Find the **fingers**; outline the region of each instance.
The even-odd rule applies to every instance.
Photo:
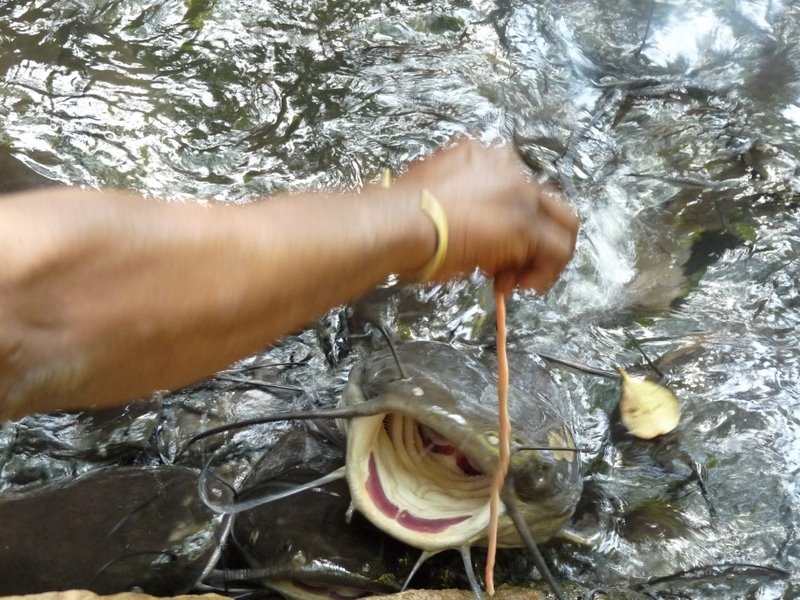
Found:
[[[531,262],[525,268],[515,271],[505,271],[494,275],[495,287],[498,291],[508,294],[516,288],[531,289],[541,292],[546,292],[556,281],[573,255],[574,242],[572,238],[555,232],[551,230],[541,234],[544,239],[540,242],[539,249]]]
[[[494,281],[494,287],[496,291],[506,295],[511,294],[516,286],[518,277],[516,273],[508,272],[495,274]]]
[[[571,233],[573,240],[576,239],[579,222],[577,216],[568,205],[564,203],[561,194],[548,185],[547,187],[543,188],[540,194],[540,211],[565,230]]]
[[[549,289],[555,282],[573,255],[576,239],[577,221],[574,228],[566,228],[560,223],[548,217],[543,216],[540,221],[538,234],[539,240],[536,253],[529,266],[518,274],[517,285],[543,292]]]
[[[500,283],[507,291],[516,287],[534,289],[541,292],[547,291],[555,282],[572,257],[575,249],[579,222],[576,214],[564,201],[562,194],[553,185],[528,182],[526,186],[530,200],[537,207],[528,226],[532,242],[528,244],[530,254],[525,258],[524,264],[520,264],[509,273],[503,273]]]
[[[508,293],[516,287],[532,289],[542,292],[547,291],[555,282],[573,255],[577,239],[578,219],[569,207],[560,200],[560,195],[552,187],[539,190],[539,209],[534,222],[531,223],[531,236],[535,241],[530,247],[533,253],[526,258],[526,263],[515,270],[494,274],[496,290]]]

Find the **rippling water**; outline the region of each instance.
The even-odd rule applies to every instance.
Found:
[[[581,443],[600,450],[589,458],[588,505],[577,524],[594,542],[592,549],[558,548],[550,551],[558,572],[595,585],[635,582],[700,565],[745,562],[785,568],[790,579],[723,577],[695,584],[692,598],[794,598],[800,596],[800,365],[798,325],[800,232],[795,204],[800,188],[800,5],[784,0],[739,2],[610,0],[427,2],[188,0],[0,1],[0,146],[21,161],[30,176],[85,186],[119,186],[170,199],[207,198],[244,203],[268,192],[295,187],[354,187],[374,178],[384,164],[396,168],[460,134],[469,134],[490,142],[513,137],[544,176],[558,181],[581,216],[582,226],[576,257],[561,281],[546,297],[514,296],[508,313],[514,339],[529,348],[604,368],[620,364],[642,373],[646,365],[629,334],[660,364],[685,411],[677,442],[681,450],[703,466],[715,517],[693,483],[676,487],[689,468],[669,444],[641,444],[621,436],[607,444],[616,385],[568,370],[557,374],[581,413]],[[433,308],[407,328],[410,337],[477,339],[486,312],[486,282],[479,278],[419,294]],[[324,385],[336,391],[341,375]]]

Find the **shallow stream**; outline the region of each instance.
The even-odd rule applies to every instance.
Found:
[[[395,169],[462,134],[493,142],[513,139],[540,176],[558,182],[582,219],[576,257],[555,289],[544,297],[517,294],[508,305],[511,336],[515,345],[609,370],[619,364],[640,375],[649,370],[632,337],[661,369],[683,406],[684,419],[674,438],[662,443],[637,442],[614,431],[611,414],[619,391],[614,381],[553,367],[579,418],[579,443],[588,447],[586,497],[575,526],[594,543],[587,549],[556,545],[547,551],[557,575],[597,586],[626,585],[703,565],[749,563],[786,569],[788,578],[729,575],[679,585],[688,598],[800,598],[800,259],[800,219],[795,205],[800,189],[800,5],[788,0],[610,0],[433,2],[202,0],[0,0],[0,147],[9,170],[0,188],[46,179],[71,185],[124,187],[170,200],[213,199],[240,204],[281,189],[359,187],[386,166]],[[397,312],[395,325],[407,337],[473,342],[486,335],[488,283],[478,275],[464,282],[418,292],[421,310],[410,319]],[[0,428],[2,486],[53,476],[58,468],[36,464],[36,442],[21,456],[9,450],[22,425]],[[303,383],[323,395],[337,393],[346,372]],[[695,461],[709,492],[707,502],[696,482],[685,483]],[[308,332],[282,347],[296,354],[315,337]],[[146,430],[154,421],[145,413],[134,421]],[[244,417],[249,402],[226,411]],[[74,425],[54,419],[53,432]]]

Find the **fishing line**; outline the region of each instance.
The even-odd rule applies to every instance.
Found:
[[[511,426],[508,410],[508,397],[509,375],[507,352],[506,317],[506,306],[504,294],[496,288],[495,296],[497,323],[498,392],[499,450],[498,465],[493,478],[490,502],[490,517],[485,578],[487,593],[494,596],[494,583],[493,572],[496,554],[500,496],[502,493],[506,513],[512,520],[523,542],[529,551],[538,570],[558,600],[565,600],[560,588],[548,568],[523,518],[519,513],[513,493],[513,482],[507,478],[510,455]]]
[[[493,575],[496,557],[500,502],[500,495],[508,470],[510,459],[510,446],[511,428],[508,410],[508,397],[509,375],[506,341],[506,310],[504,293],[496,289],[495,296],[497,323],[497,338],[496,342],[498,365],[498,439],[499,450],[498,463],[492,479],[490,502],[490,518],[488,532],[488,541],[485,571],[486,590],[490,596],[494,595],[494,579]]]

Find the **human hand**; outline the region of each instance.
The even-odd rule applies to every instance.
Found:
[[[408,171],[396,181],[395,186],[405,188],[426,189],[435,196],[444,210],[449,228],[449,245],[443,264],[434,277],[438,280],[445,280],[478,267],[495,280],[496,289],[507,294],[517,287],[546,291],[554,283],[574,252],[578,225],[578,217],[561,201],[559,193],[552,187],[529,181],[524,177],[521,161],[510,146],[488,148],[475,141],[467,141],[438,152],[428,159],[412,164]]]

